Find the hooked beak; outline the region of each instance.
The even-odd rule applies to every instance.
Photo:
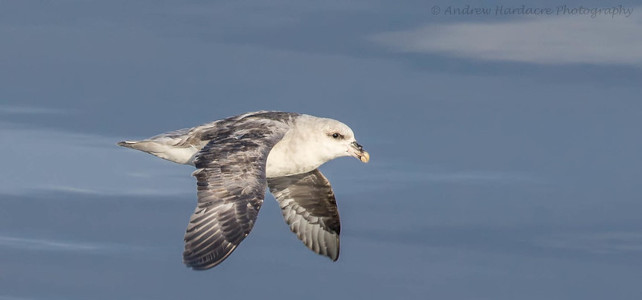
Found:
[[[350,146],[349,152],[353,157],[357,158],[364,163],[368,162],[370,157],[369,153],[364,150],[362,146],[355,141],[351,143],[351,148]]]

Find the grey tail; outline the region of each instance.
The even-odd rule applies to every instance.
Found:
[[[138,143],[138,141],[120,141],[122,142],[118,142],[117,145],[120,146],[128,148],[137,149],[134,145]]]
[[[145,152],[170,161],[181,164],[190,164],[192,157],[197,151],[190,147],[175,147],[174,145],[161,143],[151,140],[144,140],[140,141],[121,141],[116,144],[120,146]]]

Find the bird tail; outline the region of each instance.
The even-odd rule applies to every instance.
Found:
[[[143,140],[141,141],[122,141],[117,143],[118,146],[120,146],[137,150],[159,156],[158,155],[159,152],[163,152],[168,148],[167,145],[161,144],[154,141],[148,140]]]
[[[152,140],[143,140],[141,141],[122,141],[117,143],[118,146],[129,148],[145,152],[170,161],[181,164],[192,164],[193,157],[196,153],[196,149],[188,147],[179,147]]]
[[[122,142],[118,142],[117,145],[120,146],[128,148],[140,150],[141,149],[138,149],[136,145],[139,144],[139,141],[120,141]]]

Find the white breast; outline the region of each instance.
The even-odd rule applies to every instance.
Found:
[[[283,139],[274,146],[268,155],[266,167],[266,177],[271,178],[305,173],[315,169],[324,163],[314,152],[310,150],[311,147],[306,146],[306,139],[300,136],[294,131],[289,131],[283,138]]]

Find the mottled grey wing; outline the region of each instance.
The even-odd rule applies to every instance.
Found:
[[[225,260],[250,232],[253,226],[264,197],[266,186],[265,167],[268,154],[271,149],[282,137],[288,128],[284,123],[261,119],[241,122],[229,128],[225,133],[215,137],[196,155],[195,164],[197,168],[193,175],[197,178],[198,192],[198,203],[194,213],[191,217],[185,235],[185,249],[183,255],[184,264],[194,269],[201,270],[212,268]]]
[[[317,169],[307,173],[268,179],[268,186],[281,207],[283,216],[293,233],[311,250],[318,254],[327,256],[334,261],[338,260],[340,245],[340,220],[334,194],[329,182],[319,170]]]

